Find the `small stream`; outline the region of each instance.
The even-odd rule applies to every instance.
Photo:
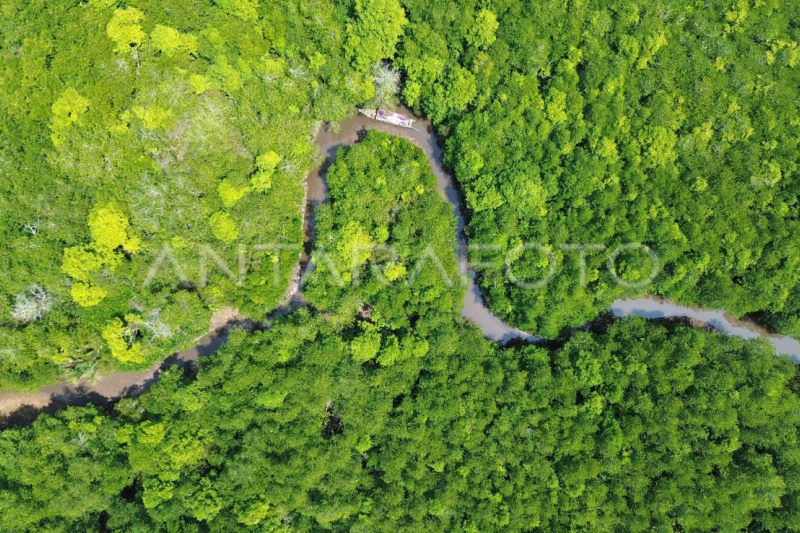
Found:
[[[327,187],[324,175],[327,168],[333,160],[339,147],[354,144],[358,139],[359,133],[365,129],[373,129],[406,139],[423,150],[429,161],[433,172],[437,179],[437,187],[452,208],[457,221],[457,242],[460,249],[467,244],[464,234],[465,221],[461,208],[463,203],[451,177],[444,167],[442,160],[443,156],[432,127],[428,120],[415,119],[415,129],[399,127],[373,120],[361,115],[355,115],[342,122],[337,131],[323,131],[318,134],[316,142],[327,161],[307,176],[308,199],[312,208],[307,210],[308,215],[304,229],[307,241],[307,249],[314,236],[314,207],[327,199]],[[541,339],[507,325],[487,309],[472,272],[468,269],[467,259],[463,254],[459,254],[459,271],[468,283],[467,293],[461,313],[466,319],[479,326],[487,338],[504,342],[515,339],[534,341]],[[399,112],[412,115],[411,111],[401,107]]]
[[[711,311],[698,308],[683,306],[655,296],[648,296],[643,298],[628,300],[616,300],[609,309],[616,316],[621,317],[629,315],[634,315],[650,319],[669,318],[688,318],[707,324],[719,331],[746,339],[765,338],[774,346],[777,355],[788,355],[796,363],[800,363],[800,341],[790,336],[781,336],[773,333],[762,326],[750,320],[738,319],[722,311]]]
[[[381,123],[360,115],[355,115],[342,122],[336,130],[321,130],[315,141],[324,159],[322,164],[306,176],[306,201],[303,212],[304,251],[287,292],[286,304],[271,316],[285,314],[305,303],[298,285],[301,272],[305,270],[314,240],[314,223],[315,207],[327,199],[325,173],[333,160],[339,147],[354,144],[364,129],[374,129],[409,140],[424,151],[438,180],[438,188],[452,208],[457,220],[457,241],[460,249],[466,244],[460,195],[442,162],[442,153],[429,120],[416,119],[414,130]],[[31,418],[42,411],[53,412],[70,405],[105,404],[124,396],[136,396],[147,390],[157,379],[163,370],[174,364],[184,365],[200,357],[212,353],[224,343],[230,330],[241,324],[230,324],[217,334],[204,337],[198,346],[175,355],[143,372],[128,372],[102,376],[93,383],[83,381],[77,384],[64,382],[29,393],[0,392],[0,414],[16,413],[19,419]],[[755,323],[736,319],[725,313],[685,307],[653,296],[631,300],[619,300],[613,303],[610,310],[616,316],[636,315],[650,319],[663,318],[689,318],[708,324],[722,332],[747,339],[766,338],[772,343],[778,355],[789,355],[796,362],[800,363],[800,342],[791,337],[774,335]],[[478,326],[486,338],[501,342],[516,340],[536,341],[542,339],[509,326],[489,311],[463,254],[459,254],[459,270],[468,286],[462,311],[464,318]],[[401,108],[400,112],[411,115],[409,110]]]

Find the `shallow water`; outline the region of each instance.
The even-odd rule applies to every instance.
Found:
[[[0,392],[0,414],[12,413],[24,407],[28,407],[36,411],[54,412],[69,406],[81,406],[89,404],[102,405],[119,398],[140,395],[156,382],[161,372],[175,364],[183,366],[199,358],[210,354],[217,350],[227,339],[231,327],[226,327],[217,334],[203,337],[198,345],[188,350],[175,354],[163,361],[156,363],[149,370],[138,372],[123,372],[101,376],[94,383],[83,380],[76,384],[64,381],[56,385],[48,386],[31,393]],[[28,418],[28,413],[20,413],[19,418]]]
[[[442,153],[431,125],[429,121],[417,119],[414,130],[389,125],[357,115],[345,120],[336,132],[323,132],[318,135],[317,143],[326,159],[322,166],[308,176],[309,199],[314,206],[326,200],[327,188],[324,179],[324,173],[340,146],[353,144],[362,129],[374,129],[407,139],[425,152],[438,181],[438,188],[452,207],[457,220],[457,239],[459,246],[465,245],[464,228],[465,222],[462,212],[462,199],[442,161]],[[778,354],[790,355],[796,362],[800,362],[800,342],[793,338],[774,335],[753,322],[738,320],[724,312],[703,310],[686,307],[655,297],[644,297],[632,300],[619,300],[613,303],[610,310],[615,316],[637,315],[646,318],[692,318],[709,324],[719,331],[749,339],[762,337],[768,338],[775,347]],[[506,324],[489,310],[475,281],[473,273],[469,271],[466,259],[461,253],[459,264],[460,271],[468,285],[462,313],[465,318],[479,327],[487,338],[502,342],[518,339],[533,341],[541,339]],[[401,108],[399,112],[411,115],[409,109]],[[313,218],[313,208],[306,212]],[[309,224],[313,229],[313,221]]]
[[[610,309],[613,314],[617,316],[635,315],[650,319],[676,317],[693,319],[711,325],[717,330],[727,334],[741,337],[746,339],[765,338],[772,343],[778,355],[789,355],[796,363],[800,363],[800,342],[792,337],[775,335],[759,325],[751,321],[737,319],[722,311],[712,311],[682,306],[654,296],[649,296],[633,300],[619,300],[614,302]]]
[[[463,232],[465,223],[461,208],[462,201],[452,179],[443,164],[441,151],[431,124],[426,120],[416,119],[414,125],[415,129],[402,128],[373,120],[361,115],[356,115],[342,122],[336,131],[323,131],[317,137],[316,142],[326,159],[318,169],[309,174],[307,179],[308,197],[312,207],[326,200],[327,194],[327,187],[324,177],[327,168],[333,160],[339,147],[353,144],[358,140],[360,132],[366,129],[373,129],[406,139],[423,150],[428,158],[433,172],[437,179],[437,187],[452,208],[457,220],[457,241],[460,248],[467,243]],[[469,271],[464,254],[459,254],[459,270],[467,286],[466,295],[461,314],[469,321],[479,326],[487,338],[503,342],[515,339],[535,340],[540,339],[509,326],[489,311],[474,280],[473,274]],[[307,210],[306,239],[313,240],[313,208]],[[411,115],[410,110],[401,107],[398,112]]]
[[[306,177],[306,202],[303,225],[305,246],[300,262],[287,293],[287,303],[270,316],[284,315],[305,303],[298,286],[299,274],[305,270],[314,239],[314,221],[315,207],[326,200],[328,190],[324,174],[333,160],[339,147],[355,143],[364,129],[374,129],[407,139],[425,152],[438,182],[438,189],[451,206],[457,219],[457,241],[460,248],[466,244],[460,194],[442,162],[442,154],[429,120],[416,119],[415,129],[403,128],[375,121],[359,114],[342,122],[335,131],[322,129],[315,138],[324,162]],[[229,327],[219,334],[204,337],[198,346],[175,355],[143,372],[119,373],[100,377],[95,383],[82,382],[78,384],[62,383],[58,385],[45,387],[33,393],[24,394],[7,392],[0,393],[0,414],[8,414],[26,405],[36,410],[55,411],[68,405],[102,404],[124,396],[136,396],[148,389],[158,378],[159,373],[173,364],[182,365],[213,352],[227,340]],[[710,311],[681,306],[654,296],[631,300],[619,300],[613,303],[610,310],[616,316],[634,315],[649,318],[690,318],[709,324],[720,331],[747,339],[763,337],[768,339],[775,347],[777,355],[790,355],[795,362],[800,362],[800,342],[793,338],[774,335],[753,322],[738,320],[720,311]],[[535,341],[541,339],[505,324],[502,320],[489,311],[469,269],[464,254],[459,254],[459,268],[467,288],[462,314],[468,321],[480,327],[485,337],[500,342],[515,340]],[[401,108],[399,112],[411,115],[409,110]]]

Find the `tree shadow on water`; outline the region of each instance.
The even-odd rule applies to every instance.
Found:
[[[5,429],[29,425],[33,423],[41,413],[53,414],[72,406],[82,407],[91,404],[97,406],[102,410],[117,399],[105,397],[101,394],[91,390],[83,384],[66,386],[61,392],[51,394],[49,403],[42,407],[31,405],[23,405],[8,414],[0,416],[0,429]]]

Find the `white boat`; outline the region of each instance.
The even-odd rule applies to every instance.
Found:
[[[412,128],[413,130],[413,124],[414,120],[405,115],[380,109],[375,110],[371,109],[359,109],[359,113],[360,113],[372,119],[403,127]]]

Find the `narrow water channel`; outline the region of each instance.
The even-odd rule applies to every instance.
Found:
[[[325,174],[339,147],[354,144],[363,129],[376,129],[408,140],[424,151],[438,180],[438,188],[451,206],[457,219],[457,241],[460,248],[466,244],[461,199],[452,179],[442,163],[442,154],[431,125],[428,120],[416,119],[414,130],[375,121],[359,114],[344,121],[334,130],[321,130],[315,139],[324,160],[320,167],[308,174],[305,185],[307,193],[304,220],[305,249],[295,276],[287,292],[287,304],[276,314],[284,314],[305,303],[297,285],[300,271],[304,268],[314,241],[314,219],[315,207],[327,199]],[[0,393],[0,414],[8,414],[28,405],[34,410],[55,411],[68,405],[103,404],[123,396],[136,396],[148,389],[157,379],[162,370],[174,364],[184,364],[211,353],[224,343],[230,327],[218,334],[204,337],[198,346],[175,355],[143,372],[127,372],[100,377],[96,382],[66,383],[45,387],[36,392],[24,394],[7,392]],[[660,318],[691,318],[711,325],[719,331],[747,339],[766,338],[774,345],[778,355],[790,355],[795,362],[800,362],[800,342],[793,338],[774,335],[753,322],[738,320],[722,312],[689,308],[653,297],[615,301],[609,310],[616,316],[636,315],[651,319]],[[533,341],[541,339],[505,324],[487,308],[464,255],[460,254],[459,269],[468,286],[461,315],[481,329],[485,337],[501,342],[519,339]],[[400,113],[410,114],[409,110],[401,108]]]
[[[737,319],[727,313],[720,311],[707,310],[679,305],[655,296],[648,296],[643,298],[628,300],[618,300],[613,303],[610,310],[615,316],[635,315],[650,319],[665,318],[688,318],[707,324],[724,333],[746,339],[765,338],[774,346],[777,355],[789,355],[795,363],[800,363],[800,342],[793,337],[776,335],[753,321]]]
[[[462,211],[462,201],[451,177],[443,165],[442,154],[431,124],[428,120],[415,119],[414,129],[400,127],[376,121],[361,115],[355,115],[342,122],[336,131],[323,131],[318,134],[316,142],[321,152],[326,158],[326,163],[308,175],[307,182],[309,203],[312,207],[327,200],[327,187],[324,177],[327,167],[333,160],[339,147],[354,144],[358,139],[359,133],[365,129],[373,129],[406,139],[423,150],[437,179],[438,188],[452,208],[457,221],[457,242],[460,248],[466,244],[464,233],[465,220]],[[467,259],[463,254],[459,254],[459,270],[468,283],[467,293],[461,313],[466,319],[479,326],[487,338],[503,342],[515,339],[523,339],[533,341],[539,338],[509,326],[489,311],[484,302],[479,289],[467,264]],[[313,241],[314,233],[313,215],[314,209],[307,209],[307,219],[305,229],[306,238]],[[399,112],[411,116],[411,111],[402,107]]]

